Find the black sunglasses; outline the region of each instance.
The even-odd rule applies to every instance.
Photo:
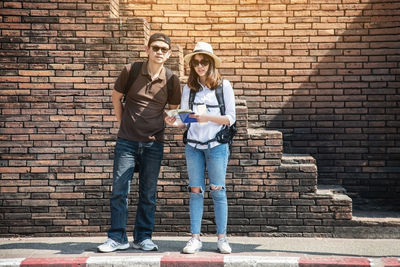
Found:
[[[165,54],[166,53],[169,51],[169,48],[162,47],[156,46],[151,46],[151,47],[154,52],[158,52],[161,48],[161,52]]]
[[[191,63],[193,67],[197,67],[200,64],[204,67],[209,65],[210,63],[210,61],[206,59],[203,59],[199,61],[195,59],[194,58],[191,62]]]

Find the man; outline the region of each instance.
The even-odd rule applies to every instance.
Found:
[[[130,184],[134,171],[135,165],[139,164],[139,198],[133,235],[134,237],[133,248],[148,251],[158,250],[158,246],[151,239],[154,226],[157,186],[157,182],[163,155],[163,146],[165,122],[169,124],[171,118],[166,115],[165,108],[167,103],[169,109],[179,108],[181,97],[180,83],[177,75],[172,75],[172,87],[167,84],[167,71],[164,64],[171,54],[171,41],[167,35],[160,33],[151,34],[145,50],[148,55],[148,60],[142,64],[137,77],[127,93],[125,107],[122,106],[121,101],[128,83],[131,64],[125,66],[115,83],[112,95],[112,102],[117,120],[120,124],[115,150],[113,172],[113,187],[110,201],[111,217],[111,225],[108,231],[108,240],[97,248],[101,252],[110,252],[129,248],[129,244],[126,229],[128,214],[128,199]]]

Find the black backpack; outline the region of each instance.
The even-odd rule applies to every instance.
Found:
[[[220,143],[229,143],[229,149],[231,152],[232,146],[233,138],[237,132],[236,121],[230,126],[224,125],[223,127],[216,135],[214,138],[204,142],[196,141],[198,140],[187,139],[187,133],[190,127],[190,122],[183,136],[183,142],[186,144],[188,142],[204,145],[209,143],[213,141],[217,141]],[[218,102],[218,106],[211,105],[208,107],[219,107],[221,115],[225,115],[225,107],[223,93],[223,83],[222,81],[215,90],[216,97]],[[196,92],[190,89],[189,102],[189,109],[193,110],[194,101]]]
[[[133,84],[137,78],[141,69],[143,62],[138,61],[131,64],[128,81],[126,85],[125,89],[123,93],[124,94],[121,100],[121,101],[124,105],[126,101],[126,96],[130,88]],[[169,68],[165,67],[166,72],[167,84],[168,95],[172,94],[173,88],[173,78],[172,80],[173,73]]]

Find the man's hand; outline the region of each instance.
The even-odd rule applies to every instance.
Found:
[[[164,120],[167,125],[174,127],[180,128],[184,128],[186,127],[185,124],[184,124],[177,120],[175,116],[168,116],[168,111],[169,110],[178,109],[179,107],[179,105],[168,105],[168,110],[165,110]]]
[[[173,124],[177,121],[176,120],[175,116],[167,116],[164,118],[164,122],[165,121],[167,125],[174,126],[176,126]]]

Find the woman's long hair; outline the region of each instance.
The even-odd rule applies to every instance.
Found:
[[[215,66],[214,59],[206,54],[202,54],[204,59],[208,60],[210,62],[208,70],[206,74],[206,86],[211,89],[215,89],[221,82],[221,76]],[[195,57],[193,55],[189,63],[190,69],[190,71],[187,84],[190,89],[195,91],[199,91],[200,87],[199,80],[198,82],[199,77],[193,66],[192,61]]]

